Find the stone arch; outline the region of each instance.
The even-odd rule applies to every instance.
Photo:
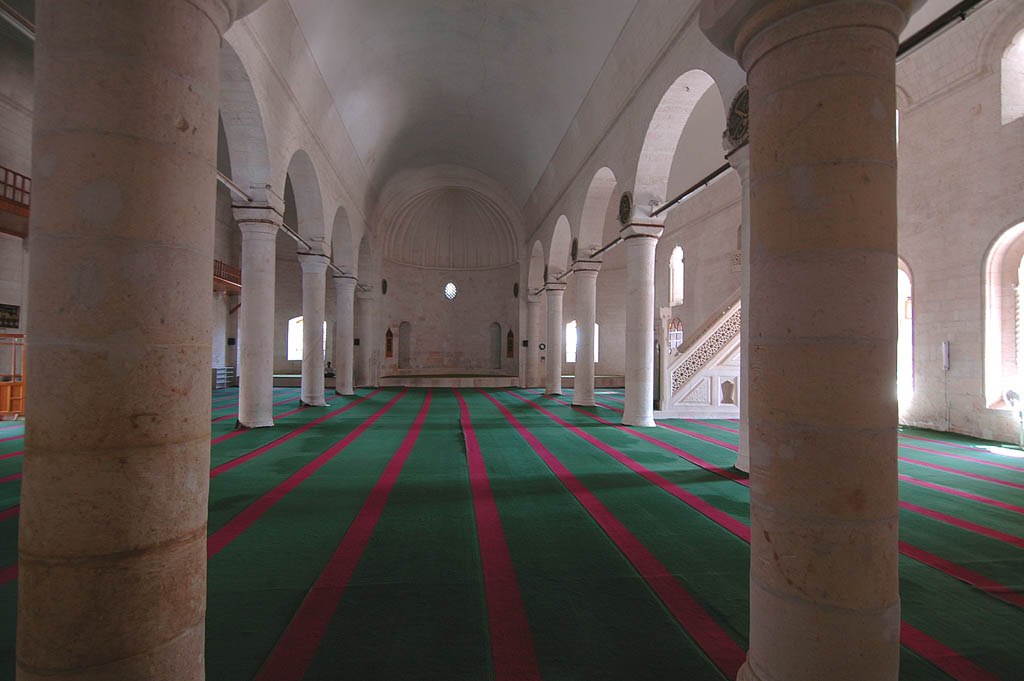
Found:
[[[545,268],[544,249],[541,241],[536,241],[533,246],[530,261],[528,275],[528,299],[534,298],[539,290],[544,287],[544,272]]]
[[[1003,51],[1000,62],[1000,83],[1001,121],[1004,125],[1012,122],[1024,116],[1024,27],[1017,32]]]
[[[584,204],[580,221],[578,241],[579,247],[579,256],[582,260],[603,246],[604,229],[610,205],[614,201],[617,182],[615,175],[608,167],[602,167],[595,174],[591,181]]]
[[[326,250],[327,235],[322,196],[318,174],[310,157],[303,149],[294,151],[288,166],[287,177],[294,199],[297,224],[291,226],[316,249],[317,242]],[[289,212],[286,201],[286,214]]]
[[[1003,396],[1006,390],[1012,388],[1018,392],[1024,394],[1021,386],[1016,385],[1020,369],[1017,359],[1018,337],[1016,326],[1017,295],[1020,282],[1019,272],[1024,253],[1024,221],[1007,229],[996,238],[988,250],[984,263],[983,278],[985,326],[984,363],[984,385],[986,405],[992,408],[1004,407]]]
[[[547,260],[549,281],[555,277],[567,271],[569,264],[569,259],[571,244],[571,229],[567,216],[561,215],[556,223],[551,239]]]
[[[914,387],[914,326],[913,322],[914,282],[912,273],[908,264],[901,256],[897,258],[897,296],[898,329],[897,340],[897,395],[903,411],[913,397]]]
[[[331,232],[330,251],[334,264],[347,274],[355,273],[355,256],[352,244],[352,232],[347,210],[342,205],[336,209]]]
[[[694,107],[715,81],[708,73],[698,68],[682,74],[666,91],[653,115],[646,134],[638,163],[634,195],[634,206],[643,211],[648,211],[651,205],[664,202],[667,198],[669,178],[680,137]]]
[[[259,100],[256,96],[252,83],[238,54],[225,39],[220,47],[220,101],[219,112],[228,149],[232,180],[248,193],[257,203],[266,201],[266,192],[270,178],[270,168],[268,146]]]

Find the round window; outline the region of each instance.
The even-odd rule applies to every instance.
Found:
[[[457,294],[457,289],[456,285],[452,282],[448,282],[444,288],[444,294],[447,299],[451,300],[455,298]]]

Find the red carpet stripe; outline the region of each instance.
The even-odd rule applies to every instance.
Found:
[[[909,449],[924,452],[941,456],[999,468],[1021,472],[1024,472],[1024,467],[1020,467],[978,458],[944,452],[914,446],[901,443],[900,447],[904,449]]]
[[[17,579],[19,572],[17,563],[0,570],[0,586],[5,585]]]
[[[980,480],[1024,490],[1024,484],[1016,483],[1002,479],[985,476],[918,460],[904,457],[899,457],[900,461],[922,466],[937,470],[954,474],[964,477]]]
[[[268,492],[208,538],[208,558],[212,558],[255,522],[267,511],[291,491],[348,446],[388,411],[399,400],[406,394],[405,388],[377,412],[358,426],[344,438],[308,463],[286,480]],[[237,465],[237,459],[228,463]],[[211,471],[211,478],[216,474]],[[253,457],[247,454],[246,459]]]
[[[598,500],[595,495],[560,462],[532,433],[518,421],[506,407],[488,393],[483,394],[495,404],[509,422],[588,512],[644,578],[684,629],[720,670],[730,679],[734,680],[747,655],[710,616],[707,612],[644,545]]]
[[[538,410],[560,425],[610,456],[700,513],[745,541],[750,542],[750,531],[748,526],[695,495],[672,483],[665,478],[635,461],[620,451],[567,422],[543,407],[514,392],[506,391],[513,396]]]
[[[0,427],[0,431],[5,431],[20,427],[24,427],[25,423],[21,422],[13,425],[11,425]]]
[[[899,544],[900,553],[942,572],[958,580],[1019,607],[1024,607],[1024,596],[996,581],[979,574],[955,563],[930,553],[902,540]],[[576,411],[608,423],[588,411],[567,405]],[[543,408],[516,395],[516,396],[546,413]],[[644,439],[656,443],[660,441],[638,434]],[[566,403],[553,397],[545,396],[557,402]],[[549,413],[553,419],[564,424],[561,420]],[[746,480],[735,480],[743,484],[748,484]],[[629,432],[633,429],[620,427],[624,431]],[[746,539],[749,543],[749,527]],[[997,532],[991,529],[992,534]]]
[[[24,453],[23,450],[13,452],[2,455],[0,455],[0,459],[5,459],[14,457],[22,455]]]
[[[307,595],[291,622],[257,676],[257,681],[301,681],[309,666],[337,608],[379,519],[396,481],[421,431],[430,406],[432,391],[428,389],[422,406],[405,438],[378,480],[325,568]],[[402,394],[381,411],[378,416],[388,409]]]
[[[629,427],[609,421],[587,410],[574,406],[569,403],[554,396],[543,395],[543,397],[567,406],[580,413],[584,414],[605,425],[611,426],[635,436],[678,456],[697,466],[721,476],[735,481],[749,487],[748,479],[734,470],[721,468],[684,450]],[[530,390],[536,394],[540,394]]]
[[[904,620],[901,624],[901,643],[914,652],[926,659],[952,677],[960,681],[999,681],[999,679],[949,647],[908,624]]]
[[[727,427],[714,424],[704,421],[695,420],[691,419],[684,419],[688,422],[732,433],[739,434],[740,430]]]
[[[905,555],[947,574],[961,581],[1014,605],[1024,608],[1024,595],[1023,595],[996,581],[974,572],[964,567],[900,540],[900,552]]]
[[[294,400],[300,391],[292,391],[287,398],[273,403],[272,406],[278,406]],[[237,412],[212,419],[211,423],[217,423],[232,418],[237,418]],[[214,410],[229,408],[239,406],[236,404],[234,405],[229,405]]]
[[[948,494],[977,501],[982,503],[1014,512],[1024,514],[1024,507],[1017,506],[972,493],[910,477],[904,474],[900,474],[899,479],[905,482]]]
[[[211,470],[210,477],[214,478],[242,464],[267,452],[307,431],[313,427],[350,409],[380,392],[380,388],[357,400],[352,402],[339,409],[324,415],[287,433],[279,438],[246,454],[219,465]],[[398,397],[404,394],[405,390]]]
[[[20,511],[20,504],[4,510],[0,512],[0,521],[3,521],[18,515]]]
[[[21,435],[17,435],[0,439],[0,443],[5,442],[11,441],[25,437],[24,436],[24,434],[19,434]]]
[[[925,437],[902,434],[900,434],[899,437],[910,439],[928,442],[956,448],[963,449],[979,453],[987,453],[986,450],[973,446],[943,441]]]
[[[23,473],[18,473],[0,478],[0,484],[17,480],[21,479]]]
[[[1024,538],[1016,536],[993,529],[940,512],[903,501],[900,501],[900,507],[906,510],[926,516],[1003,542],[1019,547],[1024,549]]]
[[[910,512],[914,512],[951,525],[1019,547],[1024,548],[1024,538],[1006,533],[937,511],[904,501],[899,501],[900,507]],[[740,483],[749,487],[749,481],[733,472],[713,465],[702,459],[638,431],[608,421],[585,410],[572,407],[577,411],[608,425],[611,425],[630,433],[666,450],[671,451],[694,464]],[[947,491],[953,489],[935,486],[941,491]],[[986,498],[973,496],[968,497],[982,501]],[[567,404],[563,401],[550,397],[549,399]],[[918,482],[907,477],[906,482]],[[926,486],[934,486],[929,483],[919,482]],[[992,501],[996,505],[1002,503]]]
[[[487,474],[482,453],[472,425],[468,406],[457,388],[454,392],[459,404],[462,427],[465,438],[468,463],[485,585],[492,653],[496,681],[539,681],[541,677],[525,611],[509,549],[506,542],[500,517]]]
[[[211,441],[211,445],[230,439],[250,430],[247,428],[237,428],[237,429],[216,438]],[[305,410],[311,408],[307,405],[303,405],[297,408],[274,416],[275,419],[283,418]],[[336,395],[327,400],[328,406],[342,395]],[[375,394],[378,390],[370,394]]]

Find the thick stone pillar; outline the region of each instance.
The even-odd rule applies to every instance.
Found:
[[[641,427],[652,427],[656,425],[653,416],[654,382],[654,343],[655,255],[657,242],[663,231],[663,225],[654,219],[643,222],[635,221],[621,231],[627,250],[627,289],[625,369],[625,402],[622,424]]]
[[[21,493],[16,671],[17,679],[196,681],[203,678],[207,509],[210,459],[210,411],[211,305],[220,34],[232,19],[233,5],[217,0],[95,0],[85,3],[44,0],[36,4],[35,97],[28,364],[28,418]]]
[[[749,317],[751,269],[750,264],[750,193],[749,170],[749,147],[745,144],[731,152],[726,158],[740,176],[742,197],[742,219],[740,231],[741,273],[741,344],[739,405],[741,414],[739,448],[734,466],[744,472],[750,472],[749,450],[750,446],[749,436],[750,432],[749,402],[748,398],[750,381],[750,321]]]
[[[354,296],[357,280],[350,276],[333,276],[336,293],[336,319],[334,353],[334,359],[336,376],[335,393],[341,395],[354,395],[353,382],[354,369],[353,362],[354,314]]]
[[[326,406],[324,394],[324,339],[323,326],[325,318],[326,296],[326,275],[328,260],[326,256],[318,253],[298,254],[302,270],[303,350],[301,377],[301,402],[309,406]]]
[[[577,289],[577,304],[578,318],[577,335],[578,339],[575,368],[573,404],[580,406],[594,406],[594,378],[595,374],[594,351],[594,328],[596,321],[597,278],[601,263],[597,261],[578,261],[574,266]]]
[[[561,282],[547,282],[545,286],[547,293],[547,334],[545,356],[546,354],[546,394],[555,395],[562,395],[562,372],[564,356],[563,340],[564,336],[563,317],[563,300],[566,284]]]
[[[357,290],[356,297],[358,302],[356,306],[356,327],[355,332],[360,340],[359,348],[356,354],[356,364],[355,381],[357,386],[373,386],[375,379],[373,368],[373,361],[374,335],[373,331],[375,299],[371,290]]]
[[[234,214],[242,235],[241,252],[242,289],[238,325],[238,357],[239,401],[238,422],[245,428],[273,427],[273,391],[275,319],[276,241],[282,218],[280,212],[270,207],[235,208]]]
[[[900,620],[898,584],[897,487],[896,319],[890,308],[896,296],[897,238],[894,60],[899,34],[911,10],[911,0],[773,1],[757,3],[705,1],[700,22],[711,41],[737,58],[747,72],[750,95],[750,267],[749,336],[749,403],[752,529],[750,650],[739,679],[802,681],[825,679],[852,681],[892,681],[898,677]]]
[[[525,387],[540,387],[544,381],[541,363],[542,352],[539,347],[541,342],[542,332],[541,298],[528,296],[527,301],[527,323],[528,345],[527,349]]]

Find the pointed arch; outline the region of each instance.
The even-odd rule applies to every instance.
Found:
[[[548,271],[548,281],[552,280],[556,276],[566,272],[569,266],[569,259],[571,243],[571,228],[567,217],[563,214],[557,221],[552,235],[547,257]]]
[[[287,170],[287,180],[290,184],[294,200],[294,206],[298,224],[292,225],[300,235],[312,243],[318,242],[326,248],[327,236],[322,196],[318,174],[310,157],[304,150],[300,149],[293,154]],[[286,204],[286,213],[290,212]]]
[[[545,264],[543,244],[538,240],[533,244],[529,266],[527,286],[528,300],[533,298],[536,294],[535,292],[541,289],[545,285],[544,276]]]
[[[1021,370],[1017,354],[1022,330],[1017,328],[1021,265],[1024,258],[1024,221],[1004,231],[993,243],[989,250],[984,264],[985,330],[984,361],[984,384],[986,405],[992,408],[1005,408],[1004,395],[1011,388],[1019,394],[1024,394],[1024,386],[1020,386]]]
[[[605,224],[608,218],[610,209],[614,201],[617,182],[615,175],[609,168],[603,167],[595,173],[590,184],[584,204],[580,222],[578,242],[579,248],[579,257],[585,258],[602,246]]]
[[[361,240],[357,257],[355,272],[360,285],[366,290],[374,288],[375,272],[373,245],[369,232],[365,232]]]
[[[352,233],[347,211],[344,206],[339,206],[335,213],[331,232],[330,251],[334,263],[347,274],[353,273],[355,269],[355,256],[352,243]]]
[[[697,103],[714,83],[714,79],[707,73],[697,68],[681,75],[665,93],[653,115],[646,134],[638,163],[634,196],[635,206],[646,207],[652,203],[661,203],[667,199],[669,178],[681,135]]]
[[[246,191],[257,201],[265,201],[265,189],[270,181],[270,168],[268,146],[260,105],[249,76],[238,54],[227,41],[223,39],[220,50],[220,116],[228,149],[232,180]]]

